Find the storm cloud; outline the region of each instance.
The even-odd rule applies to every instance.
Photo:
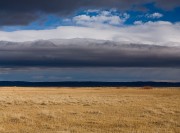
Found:
[[[16,1],[8,0],[1,0],[0,3],[0,25],[2,26],[15,25],[26,25],[40,18],[44,15],[51,14],[62,16],[65,16],[73,14],[76,11],[80,9],[94,8],[94,9],[98,8],[99,9],[112,8],[116,8],[120,10],[147,10],[145,6],[144,7],[145,4],[154,3],[155,6],[162,9],[166,10],[170,10],[175,8],[179,6],[180,5],[180,1],[178,0],[140,0],[136,1],[128,0],[52,0],[14,0]]]
[[[160,67],[164,68],[169,67],[180,67],[180,47],[176,46],[176,47],[162,46],[139,44],[124,44],[119,42],[105,41],[98,40],[76,39],[71,39],[69,40],[45,40],[29,42],[23,42],[19,43],[13,42],[5,42],[1,41],[0,54],[0,67],[4,68],[27,67]]]

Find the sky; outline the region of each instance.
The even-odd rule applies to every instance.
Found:
[[[14,1],[10,0],[0,0],[0,81],[34,81],[32,82],[45,81],[117,81],[121,82],[130,81],[157,81],[180,82],[180,49],[180,0],[138,0],[134,1],[130,0],[45,0],[18,0]]]

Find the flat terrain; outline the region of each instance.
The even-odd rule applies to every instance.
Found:
[[[0,133],[94,133],[146,133],[180,133],[180,88],[157,88],[151,89],[133,88],[31,88],[9,87],[0,87]]]

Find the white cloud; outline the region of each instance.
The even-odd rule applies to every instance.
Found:
[[[71,22],[71,19],[67,18],[62,20],[65,22]]]
[[[106,24],[115,25],[119,25],[123,23],[123,19],[122,21],[121,18],[118,16],[107,16],[103,15],[93,16],[84,15],[80,15],[75,17],[74,16],[73,20],[76,24],[89,26],[92,25],[90,26],[95,26],[99,24],[103,24],[102,25]]]
[[[102,11],[101,14],[103,16],[111,16],[111,12],[109,11]]]
[[[134,24],[137,25],[143,24],[143,22],[141,21],[135,21]]]
[[[61,26],[55,29],[47,30],[26,30],[10,32],[0,31],[0,40],[15,41],[29,41],[43,39],[52,39],[57,38],[61,39],[82,38],[100,39],[103,40],[124,41],[126,41],[132,43],[137,43],[158,44],[163,44],[171,42],[180,44],[180,37],[179,39],[180,31],[180,23],[173,24],[169,22],[164,21],[160,21],[154,22],[149,21],[149,22],[136,25],[126,26],[125,25],[120,27],[115,26],[101,27],[92,27],[70,26]],[[84,19],[90,19],[85,17]]]
[[[85,12],[87,13],[97,13],[101,11],[97,9],[96,9],[90,9]]]
[[[146,17],[154,19],[158,19],[164,16],[163,15],[163,14],[156,12],[152,14],[146,14]]]
[[[118,14],[113,14],[115,11],[116,13],[116,11],[112,9],[113,10],[108,11],[104,10],[106,11],[98,11],[100,10],[96,11],[92,10],[86,12],[95,12],[99,14],[91,16],[87,14],[86,14],[75,16],[73,19],[74,22],[79,25],[91,26],[95,27],[96,26],[103,25],[101,26],[106,25],[120,25],[124,23],[130,16],[129,14],[125,13],[117,15]]]

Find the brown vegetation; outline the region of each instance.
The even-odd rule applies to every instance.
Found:
[[[153,89],[153,87],[151,86],[146,86],[142,87],[142,89]]]
[[[0,133],[94,133],[92,132],[101,133],[166,133],[180,133],[180,89],[170,88],[165,88],[161,89],[155,88],[147,90],[142,89],[120,88],[30,88],[8,87],[0,87]]]

